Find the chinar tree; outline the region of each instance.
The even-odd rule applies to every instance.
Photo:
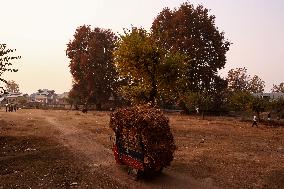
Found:
[[[142,28],[134,28],[125,31],[118,42],[117,48],[115,52],[115,62],[120,78],[127,80],[127,84],[122,87],[123,94],[133,101],[144,102],[168,101],[174,103],[182,102],[187,104],[188,95],[194,93],[201,95],[206,96],[203,107],[208,107],[208,101],[217,102],[214,98],[220,97],[220,91],[227,89],[227,82],[218,76],[218,70],[224,67],[226,60],[225,54],[229,49],[230,43],[224,37],[224,32],[219,32],[215,24],[215,17],[208,14],[208,10],[199,5],[196,7],[188,3],[184,3],[177,9],[171,10],[166,8],[157,16],[152,25],[151,31],[149,32]],[[211,107],[218,107],[220,106],[213,103]]]
[[[0,81],[5,83],[8,84],[7,79],[6,81],[3,77],[2,79],[2,74],[6,72],[17,72],[18,70],[11,67],[15,60],[22,58],[20,57],[22,56],[17,56],[13,53],[17,50],[15,49],[9,49],[6,44],[0,44]],[[0,86],[0,94],[2,94],[6,91],[4,87],[2,86]]]
[[[117,38],[115,34],[111,30],[98,28],[91,29],[91,27],[85,25],[77,28],[77,29],[74,35],[74,39],[67,44],[67,48],[66,52],[67,56],[70,60],[70,71],[73,77],[73,86],[76,86],[75,92],[79,87],[82,92],[80,95],[81,101],[83,101],[87,109],[89,104],[93,103],[96,104],[96,108],[100,110],[103,103],[107,101],[112,93],[117,77],[113,62],[113,52]]]
[[[159,48],[163,48],[168,53],[178,53],[183,55],[183,77],[182,82],[179,83],[179,94],[178,101],[183,107],[187,107],[189,97],[194,93],[200,96],[206,97],[199,106],[215,111],[225,103],[222,99],[225,99],[225,93],[227,86],[227,82],[218,75],[218,71],[224,67],[226,62],[226,54],[229,49],[231,43],[224,37],[224,32],[220,32],[215,23],[215,16],[209,14],[209,10],[200,5],[195,6],[187,2],[181,5],[180,7],[173,10],[166,8],[158,14],[152,25],[151,30],[155,43]]]
[[[224,33],[219,31],[215,24],[215,15],[209,15],[209,10],[200,5],[196,7],[187,2],[181,5],[180,7],[173,10],[166,8],[161,12],[159,14],[153,22],[151,30],[156,43],[167,51],[173,53],[178,52],[181,54],[185,55],[185,72],[184,77],[186,77],[183,84],[185,89],[198,92],[199,91],[211,91],[214,82],[219,79],[218,74],[218,70],[224,67],[226,62],[226,52],[229,50],[230,42],[224,38]]]
[[[160,99],[171,99],[175,98],[178,91],[177,87],[183,75],[183,56],[178,53],[173,54],[168,53],[162,48],[156,45],[150,33],[148,33],[145,29],[133,27],[129,30],[125,29],[124,34],[120,36],[120,38],[117,43],[117,48],[114,52],[116,68],[119,74],[120,79],[125,81],[121,88],[123,96],[135,103],[141,103],[150,102],[155,105]]]

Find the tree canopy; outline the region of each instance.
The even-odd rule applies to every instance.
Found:
[[[126,81],[122,88],[123,95],[135,102],[153,102],[163,97],[166,98],[174,95],[178,80],[182,77],[180,69],[182,68],[182,57],[177,54],[166,54],[164,49],[158,47],[153,41],[152,35],[142,28],[136,28],[134,27],[130,30],[125,30],[124,35],[121,35],[121,37],[117,44],[117,48],[115,52],[115,64],[119,74],[120,78]]]
[[[67,45],[66,53],[70,61],[69,68],[70,66],[70,71],[73,77],[73,81],[75,85],[80,85],[86,93],[84,96],[85,103],[95,103],[100,110],[101,103],[107,100],[112,93],[114,84],[115,84],[117,75],[113,63],[113,51],[115,47],[115,43],[117,39],[116,35],[110,30],[98,28],[91,29],[91,27],[89,26],[84,25],[77,28],[74,35],[74,39],[70,41]]]
[[[196,7],[187,2],[182,4],[179,8],[172,10],[166,8],[161,12],[159,14],[154,21],[151,29],[156,43],[168,52],[178,52],[186,56],[185,63],[185,75],[186,79],[184,84],[185,88],[194,91],[210,90],[215,79],[218,74],[218,70],[224,67],[226,60],[226,52],[229,50],[230,42],[224,38],[224,32],[220,32],[215,23],[215,15],[209,15],[209,10],[200,5]]]
[[[284,82],[283,82],[278,85],[273,85],[272,92],[280,92],[284,93]]]
[[[19,93],[20,91],[19,86],[15,81],[11,80],[9,81],[7,81],[6,87],[6,91],[12,93]]]
[[[18,70],[11,67],[15,60],[22,58],[20,57],[22,56],[18,56],[14,55],[14,51],[15,53],[16,49],[9,49],[6,44],[0,44],[0,81],[6,83],[8,81],[1,77],[3,73],[8,72],[17,72]],[[3,93],[5,91],[4,87],[0,86],[0,93]]]
[[[231,94],[230,95],[228,100],[229,104],[229,105],[232,110],[239,111],[244,111],[249,110],[251,106],[250,105],[254,98],[249,92],[245,91],[235,91]]]
[[[249,84],[249,91],[253,93],[263,93],[264,91],[265,83],[259,76],[255,75],[254,74],[253,78],[250,79]]]
[[[256,75],[254,75],[251,79],[251,76],[247,74],[247,70],[244,66],[244,68],[238,68],[229,70],[227,78],[228,85],[228,89],[232,92],[237,91],[245,91],[253,93],[260,93],[264,91],[265,83],[265,82],[261,80],[261,78]]]
[[[215,16],[209,15],[209,11],[200,5],[196,7],[188,3],[184,3],[177,9],[171,10],[166,8],[157,16],[152,25],[151,31],[149,32],[142,28],[134,28],[125,31],[118,43],[117,49],[115,52],[115,61],[120,77],[127,80],[127,85],[122,87],[124,94],[131,99],[137,99],[137,101],[151,101],[155,100],[170,101],[176,103],[188,98],[185,96],[191,92],[203,92],[207,94],[219,93],[227,87],[226,81],[218,76],[218,70],[224,67],[226,60],[225,54],[229,49],[230,43],[224,37],[224,33],[219,31],[215,24]]]

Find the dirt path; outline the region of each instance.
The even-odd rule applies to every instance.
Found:
[[[52,128],[59,131],[59,134],[55,137],[61,144],[65,146],[69,149],[75,154],[80,155],[92,169],[93,171],[102,173],[107,175],[124,186],[128,188],[146,188],[144,189],[153,188],[187,188],[187,186],[198,189],[207,188],[212,188],[212,183],[208,182],[201,183],[192,178],[187,175],[171,170],[165,170],[163,174],[159,177],[151,180],[134,181],[132,177],[126,174],[126,171],[122,168],[116,165],[114,160],[113,155],[111,150],[96,142],[96,135],[91,132],[74,125],[61,122],[54,117],[48,116],[41,114],[42,118],[44,118],[48,123],[52,125]]]
[[[59,135],[55,136],[55,137],[62,145],[68,147],[72,152],[82,154],[91,161],[95,165],[101,166],[106,165],[110,165],[108,164],[113,163],[110,149],[107,149],[102,145],[98,143],[94,142],[96,136],[90,132],[78,128],[78,127],[71,125],[66,125],[55,120],[57,119],[53,117],[44,117],[48,123],[52,125],[54,129],[59,131]]]

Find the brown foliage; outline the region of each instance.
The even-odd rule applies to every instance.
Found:
[[[225,39],[224,33],[219,31],[215,24],[215,15],[209,15],[209,10],[200,5],[196,7],[187,2],[182,4],[179,8],[172,10],[166,8],[157,16],[152,25],[152,29],[153,35],[157,43],[168,51],[182,53],[187,56],[186,65],[186,73],[187,83],[185,84],[186,88],[193,90],[199,90],[210,89],[211,84],[216,76],[219,69],[223,68],[226,62],[226,52],[229,50],[230,42]]]
[[[70,61],[69,68],[70,66],[70,71],[73,77],[73,82],[81,87],[78,88],[84,88],[86,94],[82,95],[86,97],[82,100],[88,103],[91,101],[97,104],[100,104],[108,99],[111,94],[116,78],[116,72],[113,63],[113,50],[115,47],[115,42],[117,38],[111,30],[107,30],[99,28],[95,28],[93,29],[89,26],[83,25],[85,26],[78,27],[74,35],[74,39],[67,44],[67,48],[66,53]]]
[[[158,163],[163,166],[168,166],[173,159],[173,154],[176,148],[174,143],[174,139],[170,129],[169,122],[168,118],[164,116],[160,110],[154,108],[149,105],[144,105],[142,106],[138,106],[127,108],[122,108],[118,110],[111,114],[110,124],[110,128],[115,132],[118,140],[123,140],[123,144],[132,149],[138,151],[142,152],[146,157],[150,158],[150,162],[148,166],[151,167]],[[138,143],[140,138],[142,143],[142,148]],[[134,135],[134,137],[129,137],[129,135]]]
[[[284,82],[283,82],[278,85],[273,85],[272,92],[280,92],[284,93]]]
[[[247,70],[244,66],[244,68],[237,68],[229,70],[227,78],[228,86],[229,91],[245,91],[255,93],[260,93],[264,91],[265,83],[265,82],[261,80],[261,78],[256,75],[255,74],[252,78],[247,72]]]

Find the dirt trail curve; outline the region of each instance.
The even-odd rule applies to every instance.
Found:
[[[94,142],[95,137],[94,134],[85,130],[79,129],[78,127],[71,125],[67,125],[60,123],[53,117],[45,117],[46,121],[52,125],[54,129],[58,130],[60,134],[54,137],[63,145],[67,147],[72,151],[75,153],[81,154],[88,159],[95,165],[109,165],[112,161],[112,157],[110,156],[111,152],[111,150],[107,149],[102,145]]]
[[[51,125],[53,129],[57,130],[58,135],[54,136],[57,141],[69,149],[78,158],[83,161],[96,173],[106,175],[123,186],[123,188],[146,188],[144,189],[153,188],[166,188],[191,188],[193,189],[212,188],[210,180],[206,183],[201,183],[186,175],[169,169],[165,169],[163,173],[160,177],[155,178],[151,180],[134,181],[122,168],[116,165],[113,156],[112,151],[96,141],[97,136],[93,133],[87,130],[81,128],[73,124],[67,124],[59,120],[55,117],[49,116],[42,114],[40,115]]]

